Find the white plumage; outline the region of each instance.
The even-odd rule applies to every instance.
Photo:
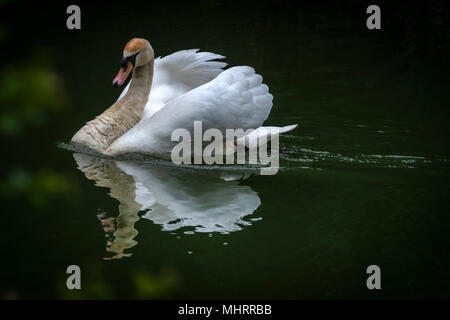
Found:
[[[246,66],[234,67],[223,71],[226,63],[211,60],[225,58],[220,55],[207,52],[198,52],[198,48],[176,52],[166,57],[154,59],[154,77],[148,101],[142,119],[131,129],[112,143],[108,150],[107,154],[116,154],[126,152],[138,152],[167,157],[176,143],[171,141],[171,133],[178,128],[183,128],[189,130],[192,136],[194,121],[202,121],[203,131],[213,127],[225,133],[225,129],[259,129],[271,111],[273,98],[266,85],[262,83],[262,78],[253,68]],[[271,132],[277,131],[281,133],[294,129],[296,125],[281,128],[275,127],[269,127]],[[130,83],[118,98],[123,97],[127,91]],[[262,130],[257,130],[252,137],[256,137]]]
[[[200,49],[191,49],[176,52],[163,58],[159,57],[154,60],[154,71],[153,82],[148,100],[145,109],[145,114],[150,116],[167,104],[171,100],[197,87],[210,81],[223,71],[227,64],[223,62],[213,61],[215,59],[221,59],[225,58],[224,56],[208,52],[198,52]],[[128,90],[131,80],[121,94],[118,100],[122,98]]]

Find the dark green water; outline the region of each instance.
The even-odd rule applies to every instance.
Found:
[[[379,32],[365,29],[365,2],[352,1],[308,6],[289,1],[248,3],[207,1],[188,6],[175,3],[109,6],[82,5],[82,31],[68,31],[65,27],[65,3],[43,10],[12,3],[2,9],[0,40],[2,48],[14,48],[15,55],[5,55],[0,78],[2,155],[1,188],[3,238],[0,289],[0,298],[403,298],[448,298],[450,293],[449,226],[450,151],[448,141],[449,72],[447,35],[448,21],[443,2],[382,6],[383,28]],[[88,121],[112,104],[120,93],[110,85],[127,39],[137,36],[149,38],[158,56],[194,47],[226,55],[229,65],[252,65],[263,77],[274,97],[274,106],[266,125],[300,124],[298,128],[279,139],[283,149],[292,151],[281,156],[281,171],[275,176],[260,176],[237,166],[224,171],[205,168],[180,168],[156,161],[141,162],[104,160],[57,147]],[[381,266],[383,290],[369,291],[366,287],[366,267],[373,264]],[[82,269],[82,291],[66,290],[66,268],[73,263]],[[229,176],[242,177],[239,181],[224,181]],[[14,18],[22,13],[21,24]]]

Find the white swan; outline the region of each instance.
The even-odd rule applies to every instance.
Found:
[[[195,50],[185,50],[176,52],[163,58],[154,58],[154,52],[149,42],[145,39],[135,38],[129,41],[125,47],[120,71],[113,81],[113,86],[121,86],[132,71],[132,79],[115,104],[94,119],[90,121],[73,136],[72,141],[86,145],[101,153],[109,155],[138,152],[170,159],[170,153],[176,142],[171,141],[172,130],[183,128],[193,133],[193,122],[201,119],[203,131],[213,127],[225,132],[225,129],[258,129],[251,134],[251,138],[257,138],[262,131],[260,127],[267,118],[271,110],[273,97],[268,91],[268,87],[262,83],[262,77],[254,72],[253,68],[246,66],[234,67],[223,71],[226,63],[212,60],[225,58],[217,54]],[[282,127],[261,127],[281,133],[294,129],[297,125]]]

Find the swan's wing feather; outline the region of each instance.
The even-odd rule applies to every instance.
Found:
[[[216,128],[222,131],[226,129],[243,129],[258,128],[267,118],[271,110],[273,97],[268,91],[268,87],[262,83],[262,77],[254,72],[254,68],[244,66],[231,68],[221,74],[212,81],[185,94],[170,102],[150,119],[148,124],[158,128],[157,133],[163,133],[161,138],[170,137],[169,132],[177,128],[183,128],[193,132],[193,121],[202,121],[202,129]]]
[[[227,64],[223,62],[212,61],[218,59],[224,59],[225,57],[221,55],[209,52],[198,52],[200,49],[191,49],[176,52],[168,56],[155,60],[155,76],[156,86],[160,83],[167,83],[171,84],[175,82],[181,83],[192,89],[210,81],[223,71],[223,69]]]
[[[199,49],[191,49],[187,50],[182,50],[162,58],[160,57],[156,58],[154,62],[154,76],[150,96],[151,98],[147,104],[146,110],[154,99],[164,104],[174,98],[210,81],[223,71],[227,64],[224,62],[212,61],[218,59],[224,59],[225,57],[221,55],[209,52],[198,52]],[[124,89],[118,99],[122,98],[128,90],[131,80]],[[173,90],[167,90],[169,86]]]
[[[262,78],[259,74],[255,74],[254,69],[246,66],[229,68],[212,81],[191,91],[184,95],[172,101],[166,106],[167,110],[161,110],[157,118],[153,122],[163,118],[171,124],[170,128],[182,128],[187,125],[196,120],[202,120],[204,125],[203,129],[214,128],[223,129],[230,128],[239,128],[246,129],[259,127],[267,118],[271,110],[273,97],[268,91],[268,86],[262,83]]]
[[[123,152],[139,152],[154,153],[160,155],[170,153],[175,142],[170,141],[173,130],[180,128],[186,129],[193,135],[194,121],[202,121],[202,131],[212,128],[220,129],[224,135],[226,129],[257,129],[266,120],[271,110],[273,97],[268,91],[268,87],[262,83],[262,77],[254,72],[253,68],[245,66],[231,68],[223,72],[210,82],[194,89],[183,95],[171,101],[163,108],[150,117],[145,117],[134,127],[112,144],[108,152],[112,154]]]

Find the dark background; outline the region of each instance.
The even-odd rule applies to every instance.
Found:
[[[0,298],[414,298],[449,298],[450,285],[448,252],[450,248],[448,189],[450,182],[449,167],[449,42],[450,10],[447,1],[314,1],[195,1],[46,2],[1,1],[0,14],[1,77],[0,82],[1,191],[3,240],[0,273]],[[144,37],[150,40],[158,57],[183,49],[196,48],[226,55],[229,65],[250,65],[263,75],[276,100],[269,123],[275,126],[301,122],[286,147],[304,146],[309,149],[327,150],[332,156],[316,159],[313,166],[327,170],[301,172],[293,161],[284,163],[293,170],[267,181],[257,176],[245,182],[260,194],[263,204],[257,213],[263,217],[260,227],[252,226],[227,238],[221,235],[208,242],[206,237],[189,238],[183,246],[149,223],[140,234],[140,248],[135,257],[112,264],[101,261],[105,238],[94,218],[98,207],[110,212],[117,210],[117,202],[77,171],[70,153],[56,147],[57,142],[66,141],[86,122],[109,106],[120,93],[110,85],[117,70],[124,44],[132,37]],[[356,154],[417,155],[426,159],[408,172],[404,161],[351,164],[339,158],[341,154],[356,158]],[[87,270],[85,288],[80,294],[65,291],[65,266],[83,260],[82,267]],[[365,287],[364,266],[380,261],[383,271],[383,291],[370,293]],[[382,30],[368,31],[365,25],[367,7],[370,3],[380,5],[382,14]],[[71,3],[81,6],[81,30],[68,31],[66,9]],[[193,263],[184,253],[193,247],[201,252]],[[225,253],[219,245],[235,240],[235,246]],[[380,123],[386,123],[386,134],[380,139],[374,132],[380,130]],[[385,168],[391,165],[401,165],[395,172]],[[364,123],[367,132],[352,124]],[[254,251],[245,251],[252,244]]]

